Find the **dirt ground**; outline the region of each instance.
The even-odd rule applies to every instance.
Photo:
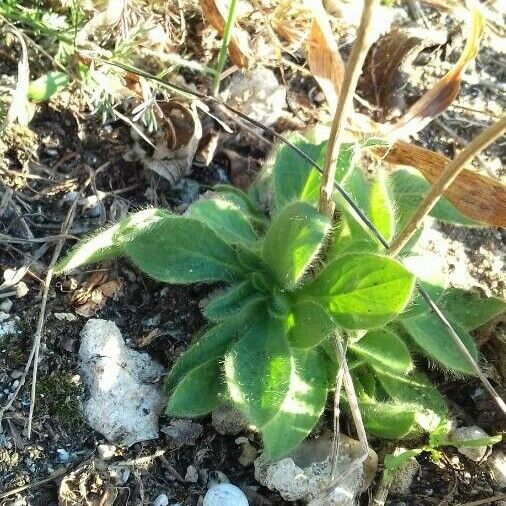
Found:
[[[148,353],[168,369],[204,323],[198,304],[214,288],[202,285],[186,287],[164,285],[145,278],[123,261],[108,263],[101,271],[83,270],[79,275],[54,278],[49,292],[43,331],[32,436],[27,438],[27,423],[30,404],[31,374],[11,408],[5,412],[0,433],[0,505],[58,505],[58,487],[63,476],[78,468],[81,473],[74,484],[85,483],[97,504],[149,504],[162,493],[168,494],[169,504],[198,505],[210,476],[220,472],[245,491],[252,505],[286,505],[280,496],[256,483],[252,465],[244,466],[238,460],[242,451],[234,436],[221,436],[211,427],[210,416],[197,420],[203,430],[192,446],[163,433],[171,421],[162,415],[160,438],[115,451],[114,463],[127,463],[115,482],[94,460],[97,446],[106,440],[84,424],[78,407],[85,394],[77,365],[78,336],[89,316],[114,320],[131,346]],[[130,127],[120,120],[103,123],[80,98],[67,91],[48,103],[39,105],[28,127],[10,126],[4,133],[0,174],[0,273],[29,266],[24,277],[26,296],[0,296],[0,407],[6,404],[17,387],[31,349],[40,308],[44,278],[67,211],[91,173],[91,183],[85,192],[86,202],[78,205],[65,250],[76,240],[133,210],[154,205],[180,210],[215,183],[226,181],[245,186],[252,180],[272,145],[234,125],[234,133],[221,143],[209,167],[194,164],[189,175],[173,186],[130,156],[133,143]],[[503,115],[506,54],[498,48],[501,37],[489,31],[473,68],[467,73],[458,99],[441,118],[419,133],[413,141],[452,157],[482,129],[489,117]],[[474,463],[448,447],[438,465],[427,456],[419,457],[420,470],[407,494],[388,497],[387,504],[399,506],[465,504],[502,493],[485,463]],[[437,225],[435,235],[427,236],[427,248],[446,256],[448,272],[468,272],[461,285],[478,286],[492,294],[505,297],[504,258],[505,230],[479,230]],[[453,378],[420,363],[445,394],[456,418],[494,434],[504,431],[504,418],[476,380]],[[282,131],[314,123],[322,101],[313,78],[286,66],[275,74],[287,87],[288,102],[284,118],[274,126]],[[481,351],[487,363],[487,371],[501,395],[506,395],[506,321],[498,321],[484,336]],[[448,44],[416,68],[416,74],[406,89],[411,101],[452,63],[462,46],[462,38],[457,31]],[[505,138],[481,155],[475,169],[504,180]],[[17,56],[8,46],[0,70],[4,76],[15,75]],[[106,281],[114,282],[114,293],[97,304],[91,292]],[[380,456],[391,450],[391,445],[374,439],[370,443]],[[196,483],[185,480],[188,466],[194,466],[200,475]],[[432,25],[440,20],[431,8],[424,7],[425,16]],[[262,448],[258,435],[247,434],[256,449]],[[201,85],[202,78],[187,71],[187,79]],[[330,404],[324,417],[325,425],[332,427]],[[360,504],[367,504],[370,491],[361,496]],[[19,487],[19,492],[2,498],[2,494]],[[408,10],[404,22],[414,22]],[[94,279],[94,287],[85,284]]]

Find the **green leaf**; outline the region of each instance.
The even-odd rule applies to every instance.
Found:
[[[346,253],[357,252],[378,252],[380,247],[379,241],[371,235],[371,232],[361,219],[356,211],[346,202],[342,196],[336,194],[335,199],[341,215],[342,222],[342,226],[340,235],[335,237],[328,250],[328,259],[331,260]],[[344,184],[344,188],[348,193],[357,207],[361,210],[364,215],[369,216],[370,210],[371,185],[365,177],[363,170],[359,167],[354,167],[352,171]]]
[[[440,308],[445,315],[462,326],[466,330],[471,331],[485,324],[497,316],[506,311],[506,301],[495,297],[487,297],[476,291],[468,291],[456,288],[451,288],[446,290],[440,303]]]
[[[67,254],[63,260],[58,263],[55,269],[57,273],[67,272],[75,268],[82,266],[100,262],[109,259],[120,256],[124,253],[124,242],[133,240],[136,235],[144,231],[148,230],[156,224],[166,219],[170,219],[171,215],[169,211],[162,209],[148,209],[134,214],[126,218],[115,225],[108,228],[94,236],[81,241]]]
[[[249,281],[245,281],[232,287],[224,293],[211,299],[202,312],[207,319],[215,322],[223,320],[240,312],[246,306],[253,303],[258,302],[262,299],[262,295],[255,290]]]
[[[232,203],[242,211],[253,224],[262,224],[266,222],[265,216],[258,210],[248,194],[236,187],[230,185],[218,184],[213,187],[213,190],[222,198]]]
[[[464,357],[444,326],[433,314],[429,313],[400,321],[402,325],[415,342],[430,359],[451,370],[467,374],[475,374],[472,368]],[[450,322],[473,358],[478,361],[478,352],[475,344],[472,338],[466,330],[453,322]]]
[[[423,255],[414,255],[403,258],[402,262],[405,267],[417,277],[422,287],[429,295],[433,301],[437,302],[443,293],[444,289],[445,281],[443,273],[444,269],[442,258],[435,255],[425,254]],[[400,318],[410,318],[427,312],[429,308],[426,302],[418,291],[414,291],[412,300],[400,316]]]
[[[391,240],[395,231],[395,220],[394,211],[388,192],[383,171],[380,171],[371,186],[369,201],[369,212],[368,216],[377,229],[387,241]]]
[[[315,168],[298,154],[289,146],[283,144],[278,147],[274,154],[273,168],[275,193],[275,207],[282,208],[294,200],[300,200],[314,204],[319,200],[320,175]],[[327,143],[313,144],[307,141],[297,133],[288,137],[289,140],[298,147],[312,159],[318,162],[323,155]]]
[[[225,356],[225,372],[228,389],[231,399],[235,404],[256,427],[261,427],[276,415],[288,392],[294,361],[285,337],[285,330],[281,321],[270,317],[266,311],[262,314],[259,314],[250,328],[246,330],[243,336],[230,350]]]
[[[323,352],[317,349],[294,352],[295,366],[292,368],[288,391],[275,416],[261,427],[262,431],[265,450],[270,458],[275,460],[283,457],[305,439],[317,422],[324,410],[327,396],[327,384],[326,359],[322,356]]]
[[[375,375],[373,371],[369,366],[365,365],[359,365],[353,369],[353,379],[357,386],[357,395],[361,398],[364,394],[373,398],[376,392],[376,388],[377,384]]]
[[[321,175],[309,162],[305,160],[289,146],[281,145],[274,154],[273,166],[275,193],[275,207],[280,208],[295,200],[299,200],[313,204],[317,203],[319,199]],[[336,172],[335,181],[340,182],[347,177],[360,150],[360,145],[353,143],[343,143],[336,164]],[[294,134],[288,139],[299,148],[322,168],[324,159],[327,142],[311,142],[298,134]]]
[[[247,319],[249,312],[245,313],[229,319],[219,324],[212,326],[200,336],[198,336],[195,342],[177,359],[165,381],[164,388],[166,392],[171,392],[179,381],[193,369],[211,360],[215,360],[224,355],[229,348],[243,333],[250,323]],[[254,310],[250,313],[254,314]]]
[[[391,371],[403,374],[408,372],[413,369],[413,366],[408,348],[400,338],[391,331],[384,329],[378,329],[367,332],[359,341],[349,345],[350,350],[354,352],[377,371]]]
[[[212,411],[217,408],[223,403],[225,389],[221,371],[219,361],[215,360],[211,360],[200,365],[193,369],[179,382],[171,395],[165,411],[168,416],[189,417],[201,416]]]
[[[384,476],[386,480],[390,480],[393,476],[393,473],[397,470],[402,468],[408,460],[412,458],[417,456],[424,451],[424,448],[416,448],[414,449],[406,450],[399,454],[398,455],[390,454],[385,455],[384,462]]]
[[[402,228],[431,188],[431,184],[424,179],[415,169],[401,169],[393,172],[390,178],[390,182],[400,219],[399,228]],[[459,211],[445,198],[441,198],[429,215],[441,221],[462,225],[473,226],[481,226],[481,224],[468,218]]]
[[[232,244],[254,242],[258,237],[247,217],[243,213],[240,208],[233,203],[221,198],[203,198],[193,203],[188,209],[185,216],[197,220],[206,225],[227,243]]]
[[[377,377],[383,387],[388,394],[394,401],[417,404],[426,409],[431,411],[438,416],[435,416],[430,413],[424,414],[423,418],[418,416],[417,421],[425,430],[432,431],[439,425],[442,417],[446,415],[447,411],[447,406],[443,397],[436,388],[423,373],[415,371],[407,375],[384,371],[377,371]]]
[[[30,82],[28,89],[27,97],[35,101],[47,101],[54,95],[68,86],[69,82],[69,77],[66,73],[59,71],[51,71],[35,80]]]
[[[368,432],[379,437],[389,439],[396,439],[404,437],[417,429],[416,419],[419,408],[410,404],[381,402],[370,399],[360,399],[359,405],[364,424]]]
[[[243,270],[237,260],[233,249],[222,240],[207,226],[194,219],[177,216],[170,216],[137,235],[124,245],[126,256],[145,273],[158,280],[170,283],[192,283],[206,281],[232,281],[241,276]]]
[[[410,273],[396,260],[372,254],[347,254],[335,260],[326,266],[319,274],[314,281],[301,290],[301,294],[322,304],[339,324],[348,329],[363,329],[379,327],[391,320],[403,310],[410,298],[414,284],[414,276]]]
[[[303,300],[296,303],[288,317],[288,338],[290,345],[295,348],[311,348],[317,345],[330,334],[335,327],[333,320],[324,308],[319,304],[315,302],[307,300]]]
[[[453,440],[451,439],[441,442],[441,446],[452,446],[468,448],[479,448],[485,446],[491,446],[498,443],[502,441],[502,435],[497,435],[495,436],[491,436],[478,438],[474,439],[464,440]]]
[[[330,221],[310,205],[303,202],[293,202],[284,208],[273,220],[264,239],[263,248],[263,257],[274,273],[278,282],[284,287],[293,288],[298,282],[317,255],[330,228]]]

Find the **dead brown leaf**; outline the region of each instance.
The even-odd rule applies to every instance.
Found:
[[[111,298],[121,290],[123,284],[121,278],[109,279],[109,275],[107,271],[97,271],[92,273],[89,279],[84,283],[82,287],[75,290],[71,297],[71,303],[74,308],[76,313],[84,317],[89,318],[93,316],[96,312],[104,307],[107,302],[107,300]]]
[[[328,103],[331,114],[334,114],[342,85],[344,76],[344,65],[326,13],[320,1],[316,1],[313,7],[313,19],[306,47],[308,65],[313,75],[324,93]]]
[[[446,32],[439,32],[418,28],[395,28],[390,32],[380,37],[371,49],[365,62],[363,74],[359,82],[359,91],[363,97],[380,109],[384,119],[393,110],[405,110],[405,89],[414,61],[423,50],[446,42],[447,36]]]
[[[452,202],[455,207],[468,217],[491,226],[506,227],[506,187],[497,181],[468,169],[464,169],[445,193],[445,197]],[[374,151],[390,164],[409,166],[418,169],[429,182],[434,183],[440,176],[446,166],[451,160],[441,154],[401,141],[397,141],[390,147],[377,147]]]
[[[477,7],[473,6],[469,11],[468,37],[463,51],[459,59],[450,71],[439,80],[437,84],[422,96],[395,125],[392,133],[396,136],[406,136],[419,131],[448,108],[456,97],[460,88],[461,76],[469,64],[475,57],[479,50],[479,44],[485,28],[485,19]]]
[[[236,24],[233,29],[232,37],[228,49],[230,58],[234,64],[240,68],[249,68],[252,63],[252,55],[248,41],[248,34]],[[223,35],[227,17],[227,8],[222,0],[199,0],[199,4],[208,23],[216,29],[221,37]]]

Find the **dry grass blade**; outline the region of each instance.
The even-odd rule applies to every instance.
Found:
[[[469,169],[464,169],[458,176],[449,188],[445,191],[444,196],[450,200],[457,209],[470,218],[491,226],[506,227],[506,186],[491,178],[477,173]],[[389,164],[408,166],[418,169],[428,181],[434,184],[451,160],[441,154],[401,141],[396,141],[390,148],[379,147],[374,150]]]
[[[395,125],[392,132],[396,137],[409,135],[419,131],[448,108],[456,97],[460,88],[461,76],[469,64],[475,57],[479,49],[479,45],[485,26],[485,19],[477,7],[473,6],[469,12],[469,30],[465,47],[459,59],[452,69],[440,79],[438,83],[420,98]]]
[[[247,33],[235,25],[228,49],[230,58],[235,65],[241,68],[247,68],[251,65],[252,55],[249,46]],[[221,0],[198,0],[205,18],[218,32],[222,37],[224,33],[227,16],[227,8]]]
[[[327,16],[320,1],[316,1],[312,9],[313,13],[313,19],[311,29],[308,37],[306,49],[308,64],[311,72],[321,88],[327,100],[331,114],[334,114],[337,106],[337,101],[342,87],[344,76],[344,65],[341,57]]]
[[[29,85],[29,74],[28,51],[22,35],[17,29],[13,28],[11,30],[18,39],[21,46],[21,56],[18,65],[18,73],[16,86],[12,95],[12,99],[7,113],[6,120],[7,124],[14,123],[16,120],[19,124],[26,125],[30,122],[30,111],[27,96]]]

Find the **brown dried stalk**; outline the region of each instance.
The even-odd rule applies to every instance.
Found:
[[[447,166],[428,194],[420,204],[410,220],[393,241],[388,250],[389,255],[396,256],[419,228],[426,217],[434,207],[447,189],[470,161],[485,149],[506,131],[506,116],[485,130],[479,135],[451,162]]]
[[[365,58],[372,43],[372,17],[375,5],[379,4],[379,0],[365,0],[362,17],[346,68],[343,85],[339,98],[331,129],[328,147],[326,153],[320,190],[320,196],[319,207],[321,212],[329,217],[333,216],[335,204],[332,199],[336,167],[336,163],[342,142],[344,130],[352,104],[352,100]]]

